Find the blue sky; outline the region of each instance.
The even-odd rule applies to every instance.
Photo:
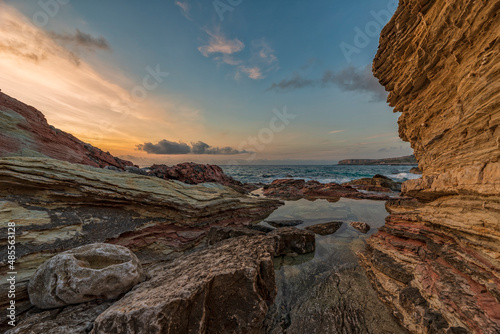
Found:
[[[378,158],[412,154],[409,146],[397,137],[397,116],[386,103],[383,90],[370,74],[371,62],[376,52],[381,25],[395,9],[396,1],[283,1],[222,0],[218,1],[108,1],[44,0],[40,1],[4,1],[3,7],[9,15],[3,20],[21,21],[34,33],[26,34],[10,31],[8,25],[0,26],[0,33],[9,34],[31,45],[36,42],[28,40],[39,30],[48,40],[32,52],[41,56],[29,66],[31,84],[47,86],[40,96],[14,83],[29,77],[18,69],[0,78],[2,90],[39,108],[52,124],[114,154],[145,164],[152,162],[173,163],[188,161],[208,163],[330,163],[347,158]],[[11,50],[20,44],[11,44],[0,56],[0,69],[30,61]],[[292,115],[284,121],[275,115]],[[51,84],[34,78],[48,77]],[[66,64],[70,56],[74,65]]]

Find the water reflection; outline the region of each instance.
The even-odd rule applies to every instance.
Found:
[[[385,203],[380,201],[356,200],[343,198],[334,203],[323,200],[310,201],[306,200],[288,201],[269,216],[267,220],[304,220],[297,228],[335,221],[343,221],[342,226],[333,234],[324,236],[316,235],[316,249],[314,253],[295,256],[283,256],[275,258],[275,269],[278,292],[276,301],[269,311],[266,324],[268,333],[308,334],[319,333],[408,333],[399,326],[387,308],[378,298],[363,270],[357,263],[356,252],[364,249],[366,238],[377,231],[383,225],[388,214],[385,209]],[[350,221],[363,221],[372,227],[366,235],[348,225]],[[261,225],[268,225],[264,221]]]

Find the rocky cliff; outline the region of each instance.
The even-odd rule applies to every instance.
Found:
[[[26,285],[30,277],[39,265],[61,251],[90,243],[105,242],[124,246],[135,252],[143,264],[173,257],[174,255],[198,245],[212,226],[245,225],[264,219],[281,203],[275,200],[261,199],[246,196],[228,187],[213,183],[190,185],[177,181],[164,180],[156,177],[125,173],[47,158],[13,157],[0,159],[0,251],[2,259],[0,263],[0,276],[5,278],[8,271],[7,260],[7,222],[14,222],[16,231],[17,308],[18,313],[30,306],[27,297]],[[4,278],[0,287],[0,294],[7,295],[8,284]],[[2,310],[6,310],[7,298],[0,303]],[[2,319],[7,319],[3,313]]]
[[[400,138],[411,143],[423,174],[420,179],[404,182],[402,192],[418,200],[390,201],[387,206],[391,214],[385,227],[368,240],[369,248],[363,256],[363,262],[381,298],[393,308],[394,313],[409,330],[415,333],[500,333],[500,63],[500,0],[484,1],[462,0],[455,1],[402,0],[394,16],[381,33],[379,49],[373,64],[374,74],[389,92],[388,103],[401,115],[398,122]]]
[[[99,167],[112,166],[122,169],[127,166],[133,166],[132,162],[123,160],[112,156],[109,152],[105,152],[87,143],[85,143],[70,134],[55,128],[49,125],[45,117],[40,111],[17,100],[5,94],[0,92],[0,122],[1,126],[0,139],[0,157],[11,156],[25,156],[48,157],[74,163],[84,164]]]

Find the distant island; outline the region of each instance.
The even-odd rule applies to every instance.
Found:
[[[414,155],[409,155],[409,156],[381,159],[350,159],[342,160],[337,163],[340,165],[416,165],[418,164],[416,160]]]

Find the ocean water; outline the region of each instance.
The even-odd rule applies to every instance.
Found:
[[[420,176],[409,172],[411,168],[417,166],[359,165],[307,165],[285,166],[250,166],[241,165],[237,166],[221,166],[225,173],[242,182],[257,183],[263,183],[268,184],[277,179],[289,178],[296,179],[314,180],[324,183],[331,183],[329,182],[342,183],[357,179],[367,177],[372,177],[377,174],[381,174],[399,182],[419,178]]]

